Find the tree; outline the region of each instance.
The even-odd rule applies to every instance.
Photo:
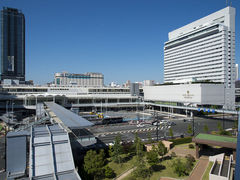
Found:
[[[143,152],[144,148],[144,145],[141,140],[140,138],[137,139],[136,148],[136,153],[137,157],[139,160],[142,159],[142,158],[144,154],[144,150]]]
[[[172,164],[173,169],[174,171],[179,177],[182,176],[186,175],[186,168],[185,163],[184,163],[178,158],[174,160]]]
[[[94,178],[94,179],[98,179],[102,177],[103,175],[103,168],[105,163],[104,158],[104,152],[102,149],[98,155],[96,152],[97,151],[89,150],[84,157],[84,169],[87,173],[88,174]]]
[[[114,178],[116,175],[113,170],[113,169],[108,166],[106,166],[104,167],[105,173],[105,177],[108,178]]]
[[[151,167],[157,164],[159,160],[158,157],[158,153],[156,148],[153,144],[152,150],[150,150],[147,154],[147,161],[148,163]]]
[[[141,179],[148,178],[150,177],[152,172],[151,171],[150,169],[145,166],[145,164],[140,164],[133,172],[133,176],[137,179]]]
[[[219,132],[221,133],[223,130],[223,128],[220,122],[218,122],[217,127]]]
[[[189,173],[191,172],[193,165],[194,161],[195,163],[195,158],[190,154],[189,154],[185,156],[186,160],[186,166],[185,164],[186,168],[186,172]]]
[[[209,129],[207,125],[205,123],[204,128],[204,132],[207,133],[209,132]]]
[[[137,160],[136,164],[137,166],[144,163],[143,157],[144,155],[144,145],[141,140],[136,133],[135,137],[134,144],[133,142],[134,153],[136,156]]]
[[[191,135],[192,135],[193,132],[192,127],[189,123],[187,133]]]
[[[151,134],[151,132],[148,132],[148,143],[151,144],[153,142]]]
[[[118,134],[115,139],[115,142],[113,146],[112,157],[114,161],[114,162],[119,163],[121,163],[121,156],[120,156],[123,152],[123,148],[121,144],[121,136]]]
[[[238,129],[238,120],[235,120],[234,123],[233,129],[234,127],[234,129]]]
[[[157,151],[158,153],[161,157],[162,159],[163,157],[167,152],[167,149],[163,143],[161,142],[163,141],[159,141],[157,148]]]
[[[173,140],[173,135],[174,137],[172,128],[170,128],[169,131],[169,137],[170,135]]]

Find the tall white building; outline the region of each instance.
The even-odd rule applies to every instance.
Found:
[[[103,86],[104,84],[104,78],[103,74],[99,73],[92,73],[80,74],[76,74],[65,72],[61,72],[63,73],[55,73],[55,77],[54,79],[55,85],[64,86],[74,85],[79,86],[84,86],[89,87],[87,86],[96,87]]]
[[[168,34],[169,39],[164,46],[164,83],[173,82],[171,83],[188,82],[190,78],[198,81],[207,81],[224,83],[225,86],[224,91],[224,106],[228,109],[233,109],[235,104],[235,8],[231,7],[227,7],[223,9],[200,19],[173,31]]]
[[[236,77],[235,75],[236,78],[234,79],[237,81],[239,78],[239,67],[237,63],[235,69],[236,67],[235,72]]]

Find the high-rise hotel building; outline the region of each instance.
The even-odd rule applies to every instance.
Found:
[[[223,9],[200,19],[173,31],[168,34],[169,39],[164,46],[164,83],[182,83],[190,81],[202,81],[219,82],[224,84],[225,108],[232,109],[235,102],[235,29],[235,8],[231,7],[227,7]]]
[[[1,23],[0,32],[1,30],[0,37],[1,50],[0,73],[0,80],[8,79],[12,79],[21,81],[25,81],[25,19],[24,15],[20,10],[12,8],[8,8],[4,7],[1,11],[1,20],[0,25]]]

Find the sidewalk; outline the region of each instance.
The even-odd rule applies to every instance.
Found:
[[[135,167],[131,169],[130,169],[124,173],[120,175],[120,176],[115,179],[116,180],[120,180],[124,178],[130,174],[132,173],[135,168]]]
[[[206,167],[207,169],[208,163],[208,159],[202,158],[200,158],[198,163],[194,170],[193,171],[190,176],[187,180],[201,180],[204,174]]]

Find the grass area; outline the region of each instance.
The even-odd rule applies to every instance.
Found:
[[[135,159],[134,157],[130,159],[130,160],[120,164],[118,164],[114,162],[109,159],[109,161],[110,161],[112,162],[108,163],[108,166],[112,168],[116,174],[116,177],[122,173],[134,167]],[[124,154],[123,153],[122,158],[127,158],[128,155]],[[105,178],[106,180],[109,178]]]
[[[213,162],[209,162],[208,166],[205,172],[202,180],[209,180],[209,173],[213,165]]]
[[[3,127],[0,123],[0,131],[2,131]]]
[[[190,149],[189,146],[191,144],[194,146],[194,148],[191,149],[193,149],[195,149],[195,145],[195,143],[187,143],[183,144],[175,145],[175,147],[180,147],[184,149]]]
[[[197,135],[196,138],[196,139],[200,139],[209,140],[223,142],[228,142],[237,143],[237,138],[232,137],[220,136],[218,135],[204,134],[201,133]]]
[[[160,177],[169,177],[179,179],[186,179],[190,176],[183,176],[179,177],[174,171],[174,169],[172,167],[173,160],[176,158],[172,158],[174,159],[166,160],[162,161],[159,165],[160,165],[165,168],[163,168],[163,169],[159,171],[153,172],[152,177],[151,175],[150,180],[159,180]],[[131,180],[132,178],[131,179],[131,174],[129,175],[122,180]],[[195,163],[194,161],[193,169],[194,168],[198,161],[197,159]],[[187,160],[184,158],[179,158],[182,159],[183,161]]]

